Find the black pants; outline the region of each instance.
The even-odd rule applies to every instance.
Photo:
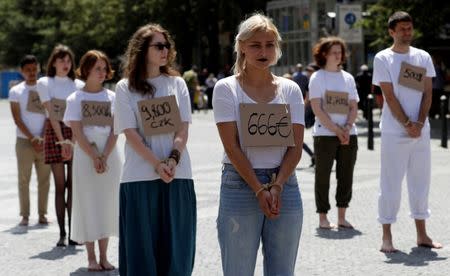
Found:
[[[350,143],[347,145],[341,145],[339,139],[335,136],[318,136],[314,137],[314,150],[316,159],[315,178],[315,198],[317,213],[327,213],[330,209],[329,198],[330,176],[334,161],[336,159],[336,176],[337,182],[336,197],[337,207],[342,208],[348,208],[352,195],[353,173],[357,155],[358,144],[356,135],[350,135]]]

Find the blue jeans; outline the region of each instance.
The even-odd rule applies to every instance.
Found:
[[[302,201],[295,173],[290,176],[284,187],[281,197],[281,207],[280,216],[275,219],[267,219],[260,208],[254,192],[246,183],[232,165],[226,163],[222,172],[219,213],[217,221],[218,237],[221,251],[222,265],[224,276],[232,276],[239,275],[246,276],[254,275],[254,271],[258,249],[261,240],[264,259],[264,275],[284,275],[294,275],[294,271],[302,225],[303,216]],[[256,176],[261,183],[268,183],[273,172],[278,173],[278,168],[273,169],[255,169]]]

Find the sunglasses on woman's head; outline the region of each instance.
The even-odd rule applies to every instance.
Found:
[[[155,44],[151,44],[148,46],[153,47],[154,47],[158,49],[160,51],[161,51],[165,48],[169,50],[170,50],[171,46],[170,43],[157,43]]]

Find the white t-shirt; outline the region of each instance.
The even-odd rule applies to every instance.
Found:
[[[164,134],[149,136],[145,136],[140,114],[138,108],[138,102],[146,99],[150,99],[150,96],[145,97],[139,93],[129,91],[128,79],[123,79],[116,84],[116,95],[114,125],[114,130],[116,134],[120,134],[126,129],[137,129],[144,142],[158,158],[163,159],[167,158],[173,148],[174,133]],[[189,93],[186,84],[182,78],[163,75],[147,80],[156,88],[155,98],[157,98],[171,95],[175,95],[180,111],[181,121],[191,123],[191,113]],[[125,145],[125,161],[122,173],[121,182],[129,182],[153,180],[161,178],[155,171],[154,167],[145,160],[127,143]],[[187,147],[181,154],[180,160],[175,173],[175,178],[182,179],[192,179],[192,174],[191,163]]]
[[[381,82],[387,82],[392,84],[393,88],[393,93],[400,103],[404,111],[411,121],[417,121],[418,119],[423,93],[419,91],[400,85],[398,81],[401,65],[403,61],[413,65],[425,68],[427,77],[434,77],[436,74],[430,55],[424,51],[410,46],[408,53],[403,54],[397,53],[388,48],[377,53],[374,60],[373,84],[379,86]],[[405,128],[393,115],[388,105],[384,103],[381,117],[380,128],[384,133],[397,134],[403,136],[407,135]],[[423,131],[430,131],[428,119],[424,123]]]
[[[9,92],[9,101],[19,103],[20,108],[20,112],[21,118],[25,125],[33,136],[43,136],[43,129],[45,120],[45,116],[43,114],[31,112],[27,111],[27,106],[29,94],[30,91],[36,91],[36,85],[29,86],[24,81],[12,87]],[[23,138],[27,138],[25,134],[17,127],[16,132],[17,137]]]
[[[70,121],[82,121],[81,101],[88,101],[111,102],[111,114],[114,114],[114,107],[115,93],[107,89],[103,89],[103,90],[97,93],[92,93],[86,92],[82,90],[78,90],[71,94],[67,99],[66,108],[63,121],[66,125],[70,127]],[[83,132],[86,133],[92,132],[109,134],[111,130],[111,126],[83,126]]]
[[[83,88],[84,84],[81,80],[76,79],[74,81],[68,77],[60,77],[57,76],[53,77],[42,77],[38,80],[37,85],[37,91],[39,95],[41,102],[44,103],[51,100],[53,98],[64,100],[71,94],[75,91]],[[49,113],[46,110],[47,118]]]
[[[216,123],[227,122],[236,122],[238,130],[239,136],[241,136],[241,127],[239,107],[239,103],[255,103],[243,90],[235,76],[231,76],[220,80],[215,84],[213,95],[213,103],[214,115]],[[276,97],[269,103],[274,104],[289,103],[290,107],[292,124],[299,124],[304,125],[304,105],[302,93],[298,85],[294,82],[288,79],[282,78],[276,78],[279,82]],[[254,168],[277,168],[280,164],[288,147],[278,146],[252,147],[244,147],[241,142],[241,148],[244,153]],[[231,163],[225,152],[222,163]]]
[[[359,102],[359,98],[353,76],[349,73],[343,70],[336,72],[332,72],[321,69],[312,74],[309,84],[309,99],[319,98],[325,100],[325,91],[344,92],[348,93],[348,99]],[[316,115],[313,131],[313,136],[337,136],[334,132],[325,127]],[[335,124],[343,126],[347,121],[348,114],[330,113],[328,114],[330,118]],[[356,125],[353,124],[349,134],[353,135],[357,135]]]

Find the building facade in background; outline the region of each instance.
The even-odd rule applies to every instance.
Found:
[[[312,46],[322,37],[333,35],[337,35],[342,37],[347,40],[349,54],[347,61],[346,70],[354,74],[357,72],[361,64],[367,63],[371,64],[375,53],[366,52],[363,30],[358,25],[358,21],[361,20],[364,13],[364,9],[368,3],[377,2],[372,0],[358,1],[314,0],[276,0],[278,1],[268,1],[266,10],[269,17],[273,19],[281,34],[283,39],[282,48],[283,55],[279,62],[274,68],[275,74],[283,74],[293,70],[293,66],[298,63],[307,64],[313,61],[312,52]]]

